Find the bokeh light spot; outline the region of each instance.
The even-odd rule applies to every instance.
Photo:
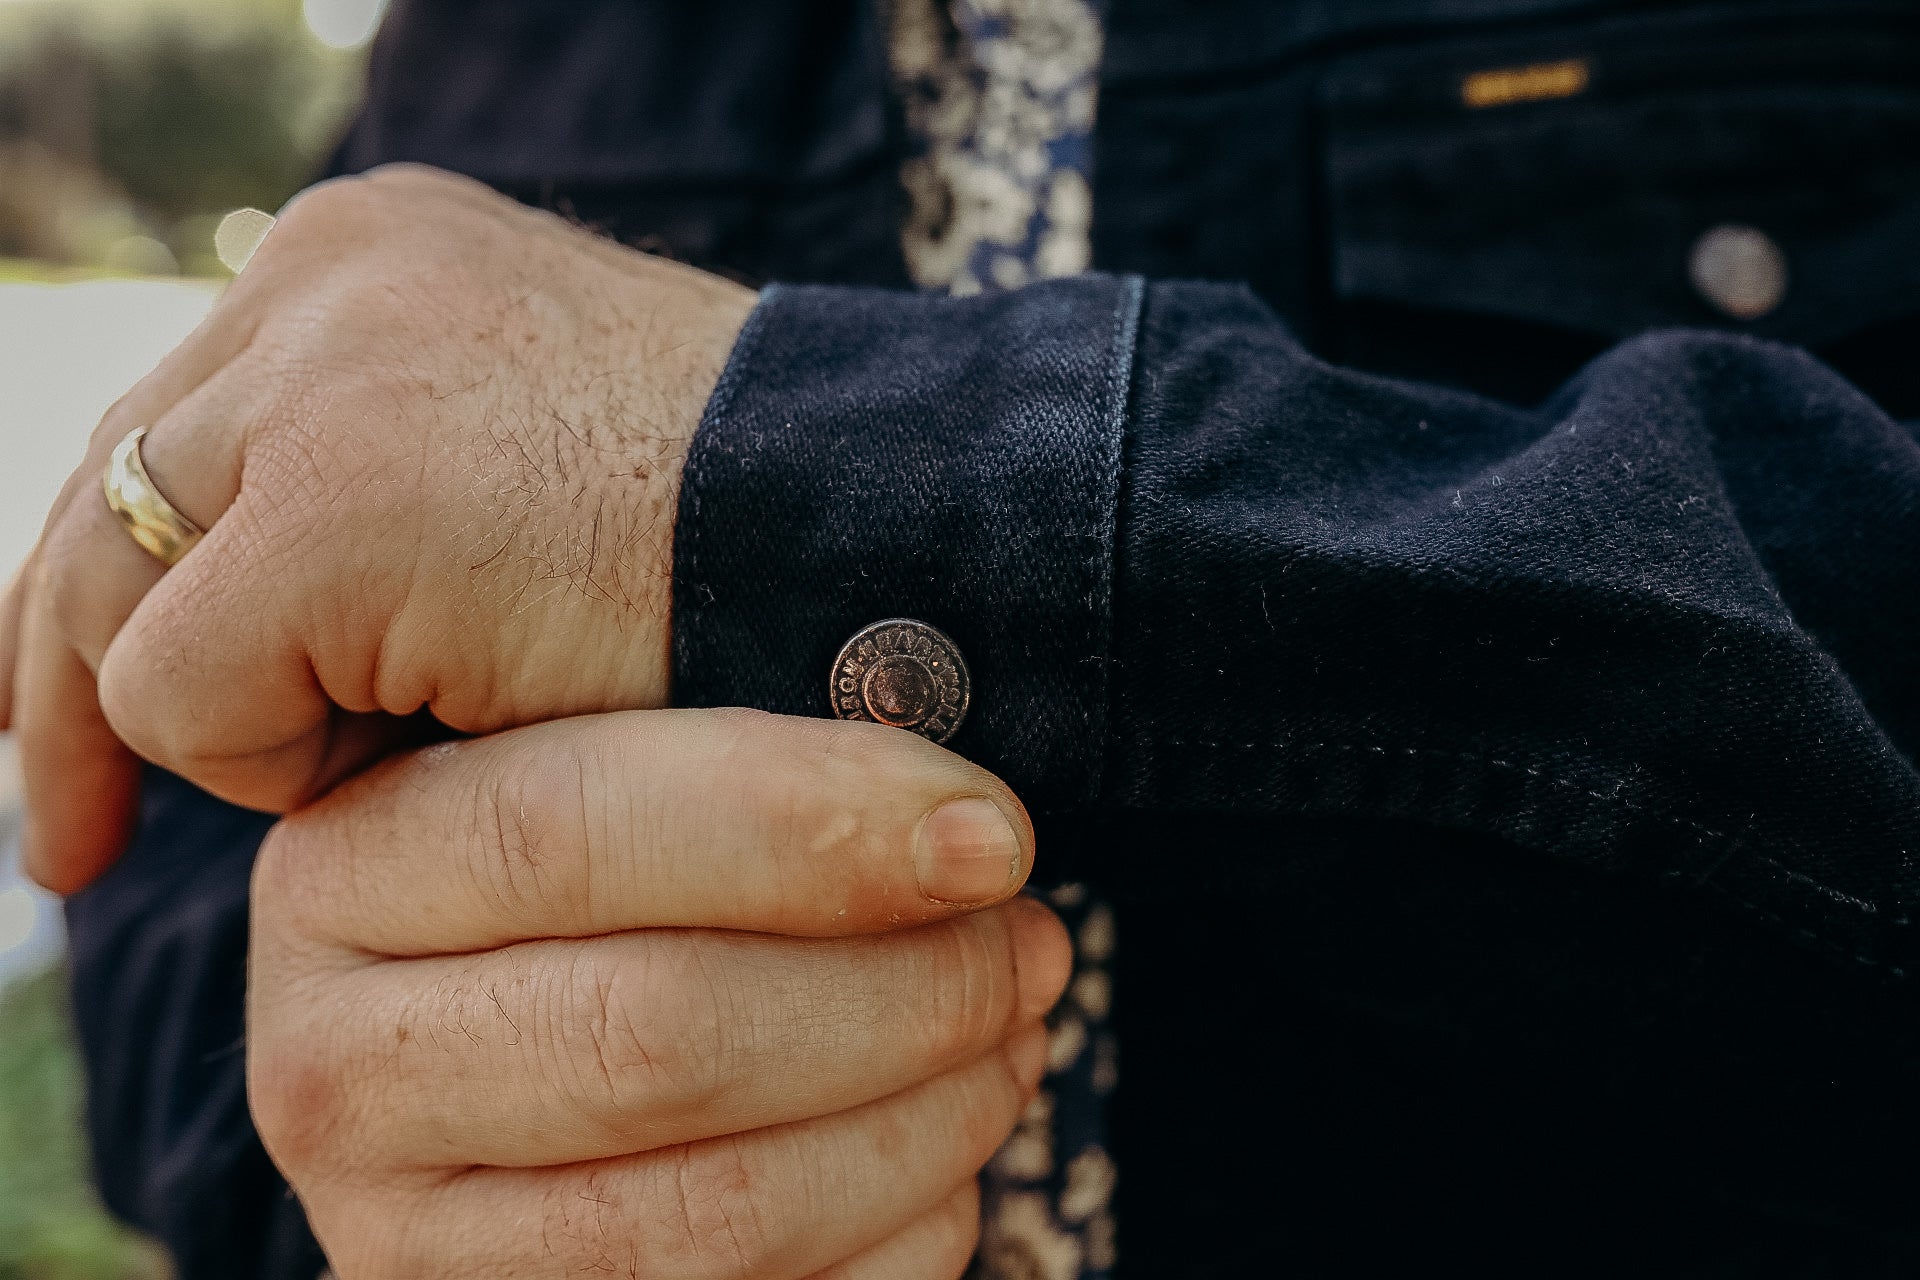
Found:
[[[345,49],[357,47],[367,42],[376,31],[388,5],[388,0],[304,0],[303,11],[306,23],[317,39],[331,47]]]
[[[275,223],[273,216],[255,208],[243,208],[233,211],[222,218],[214,233],[214,248],[217,257],[229,270],[237,274],[244,268]]]

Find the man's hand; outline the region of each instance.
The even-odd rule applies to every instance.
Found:
[[[737,712],[661,711],[584,717],[427,749],[383,763],[273,829],[255,871],[248,1032],[250,1094],[259,1129],[342,1279],[573,1275],[950,1280],[962,1273],[975,1241],[974,1175],[1014,1125],[1043,1071],[1043,1017],[1068,978],[1066,931],[1042,905],[1012,896],[1031,866],[1031,835],[1019,804],[992,776],[911,735],[874,726]]]
[[[619,247],[464,180],[417,168],[324,184],[296,200],[200,329],[108,413],[53,513],[23,591],[0,605],[0,680],[10,670],[26,780],[30,870],[54,888],[75,889],[93,878],[123,847],[137,772],[132,750],[237,803],[278,812],[294,807],[400,743],[398,719],[425,707],[452,728],[478,733],[583,712],[660,706],[667,698],[672,531],[684,450],[755,295],[735,284]],[[111,448],[136,426],[151,427],[142,452],[157,485],[208,537],[165,576],[105,508],[99,476]]]

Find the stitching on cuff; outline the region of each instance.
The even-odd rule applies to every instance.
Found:
[[[701,438],[732,410],[735,395],[757,350],[768,323],[766,316],[785,293],[776,283],[763,287],[757,302],[745,320],[687,447],[674,504],[673,559],[669,568],[674,587],[669,593],[668,624],[672,656],[668,688],[668,705],[676,705],[674,685],[689,659],[685,647],[689,642],[678,614],[679,598],[682,588],[704,587],[697,541],[690,533],[701,519],[702,486],[693,472]]]
[[[1126,429],[1132,406],[1131,397],[1140,322],[1144,301],[1144,279],[1136,275],[1124,278],[1107,372],[1108,409],[1102,424],[1100,463],[1103,487],[1097,498],[1106,512],[1089,566],[1095,632],[1099,641],[1097,687],[1094,711],[1096,722],[1091,726],[1092,756],[1088,801],[1095,799],[1104,791],[1110,712],[1114,619],[1114,595],[1121,479]]]

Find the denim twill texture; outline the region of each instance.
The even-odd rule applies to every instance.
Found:
[[[1731,335],[1659,332],[1608,353],[1537,410],[1338,369],[1308,356],[1259,302],[1238,288],[1179,283],[1148,288],[1135,361],[1137,284],[1090,276],[983,301],[788,288],[769,290],[736,352],[687,461],[676,547],[676,699],[820,715],[834,647],[861,624],[892,613],[925,617],[957,638],[975,673],[975,710],[951,746],[1004,775],[1035,808],[1417,818],[1612,869],[1687,880],[1851,961],[1903,971],[1915,961],[1910,915],[1920,884],[1920,778],[1909,761],[1920,727],[1913,630],[1920,621],[1920,449],[1912,434],[1804,352]],[[1124,418],[1127,479],[1114,486]]]
[[[798,716],[827,714],[827,679],[836,650],[853,631],[884,616],[917,616],[948,632],[966,656],[977,696],[951,746],[1012,780],[1030,805],[1065,810],[1095,799],[1106,737],[1114,524],[1122,438],[1141,284],[1086,276],[1030,292],[965,299],[810,287],[770,288],[745,329],[686,460],[675,549],[675,701],[685,706],[746,705]]]
[[[73,1005],[80,1050],[87,1068],[86,1119],[94,1146],[93,1174],[113,1214],[154,1236],[167,1247],[180,1277],[316,1277],[325,1262],[300,1209],[260,1143],[246,1106],[244,1009],[248,885],[255,851],[273,819],[220,803],[171,775],[149,769],[140,806],[140,836],[102,889],[71,898],[67,909]]]

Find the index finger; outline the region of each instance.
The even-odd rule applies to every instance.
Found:
[[[855,722],[814,720],[738,710],[662,710],[579,717],[433,747],[380,765],[275,827],[256,871],[255,912],[289,911],[297,933],[395,957],[479,950],[535,938],[580,937],[651,927],[708,927],[827,937],[905,928],[1004,900],[1021,888],[1032,865],[1033,835],[1023,807],[998,778],[906,731]]]

